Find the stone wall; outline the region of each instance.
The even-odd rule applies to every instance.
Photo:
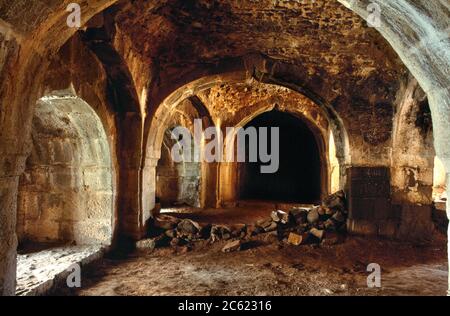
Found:
[[[162,153],[156,171],[156,196],[163,207],[178,206],[186,205],[196,207],[200,207],[201,181],[201,163],[192,161],[178,162],[173,162],[171,155],[172,148],[177,143],[172,138],[170,128],[166,133],[163,143]],[[211,190],[211,188],[205,188],[205,190]]]
[[[201,111],[197,108],[192,100],[186,99],[180,105],[174,113],[169,117],[167,122],[159,127],[162,129],[168,126],[165,131],[163,140],[161,145],[160,156],[156,170],[156,196],[163,207],[168,207],[178,205],[187,205],[195,207],[204,206],[201,196],[213,189],[202,185],[202,180],[207,181],[202,174],[202,166],[199,155],[195,156],[194,130],[194,123],[196,119],[202,121]],[[172,158],[172,150],[177,142],[173,139],[172,134],[173,128],[187,128],[190,134],[191,152],[183,152],[183,162],[175,162]]]
[[[32,140],[32,154],[27,160],[25,173],[21,177],[19,186],[17,228],[19,242],[60,242],[82,244],[111,244],[113,228],[113,195],[111,155],[106,135],[102,125],[95,113],[82,99],[68,95],[52,95],[41,99],[38,103],[33,121]]]

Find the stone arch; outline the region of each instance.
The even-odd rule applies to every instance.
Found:
[[[115,224],[113,170],[108,140],[101,121],[92,108],[83,100],[68,91],[59,91],[41,98],[38,102],[33,122],[32,136],[33,150],[27,161],[25,173],[21,176],[18,199],[18,215],[17,230],[20,242],[56,243],[97,244],[107,245],[111,244]]]
[[[146,183],[143,187],[143,202],[146,212],[154,208],[153,192],[152,194],[154,184],[150,179],[154,179],[154,166],[156,166],[156,162],[160,157],[159,149],[162,143],[165,129],[161,128],[168,119],[170,115],[181,102],[189,98],[194,98],[199,93],[217,85],[234,83],[251,82],[256,79],[247,71],[235,71],[233,72],[203,77],[180,87],[167,97],[155,111],[154,115],[150,120],[146,122],[149,127],[146,134],[147,139],[146,148],[144,151],[145,158],[143,178]],[[334,139],[336,143],[336,156],[339,162],[340,167],[343,171],[351,162],[348,137],[343,123],[338,114],[331,106],[320,103],[315,104],[322,110],[328,121],[330,129],[333,134],[338,136]],[[229,200],[228,194],[223,194],[217,186],[219,174],[224,181],[229,184],[232,178],[230,170],[224,172],[224,163],[220,166],[215,166],[211,167],[217,169],[215,176],[209,181],[213,181],[217,193],[215,205],[216,207]],[[328,152],[328,138],[319,138],[318,144],[322,147],[324,152]],[[324,192],[329,192],[329,172],[323,174],[323,181],[326,185]],[[299,93],[300,92],[288,84],[278,83],[270,83],[285,87]],[[339,186],[343,188],[345,181],[345,172],[341,172],[341,177]],[[329,160],[322,161],[325,170],[329,170]],[[260,109],[254,114],[263,113],[265,109]],[[317,133],[317,135],[322,135],[322,133]],[[232,195],[234,200],[235,195]]]
[[[189,98],[181,105],[172,116],[168,125],[160,128],[165,128],[164,137],[161,146],[161,155],[156,168],[156,196],[161,206],[167,208],[184,205],[194,207],[199,207],[202,205],[201,201],[202,191],[207,189],[202,184],[202,169],[198,151],[196,152],[194,137],[194,120],[205,118],[198,110]],[[175,161],[172,155],[172,151],[174,147],[178,142],[174,137],[173,131],[178,128],[182,128],[188,131],[189,140],[183,139],[184,143],[190,145],[187,151],[183,151],[180,161]],[[183,132],[183,138],[186,136]]]
[[[380,31],[391,44],[421,84],[428,95],[434,123],[436,150],[446,169],[450,173],[449,118],[450,96],[448,71],[450,62],[448,36],[448,4],[445,0],[433,1],[422,0],[413,2],[382,0],[371,0],[389,9],[384,10],[383,20],[387,22]],[[41,63],[41,57],[52,53],[76,31],[66,27],[64,22],[66,18],[65,10],[47,10],[44,21],[32,16],[28,19],[22,19],[11,11],[17,8],[13,6],[10,10],[6,9],[5,15],[13,15],[12,24],[18,23],[17,20],[29,20],[28,27],[20,26],[14,32],[19,41],[15,44],[24,46],[20,59],[9,61],[7,67],[12,69],[11,64],[22,65],[14,69],[18,78],[25,78],[27,73],[34,73]],[[18,177],[23,168],[24,156],[23,144],[19,143],[15,152],[5,150],[6,147],[13,147],[18,142],[11,135],[24,135],[28,133],[32,114],[31,106],[36,102],[39,93],[37,83],[31,87],[25,84],[13,88],[10,80],[5,80],[2,89],[3,94],[2,99],[8,105],[1,115],[0,120],[2,124],[2,144],[3,160],[13,167],[2,174],[2,178]],[[5,249],[0,268],[0,293],[13,294],[12,264],[15,252],[15,238],[13,233],[14,225],[13,220],[4,222],[5,237],[1,245]],[[1,202],[2,217],[14,218],[16,196],[15,183],[5,181],[4,198]],[[82,6],[83,25],[92,16],[118,1],[106,0],[87,4]],[[368,0],[338,0],[367,20],[367,9]],[[12,123],[5,122],[5,117],[19,118],[23,114],[27,126],[22,126],[14,119]],[[53,4],[64,9],[66,0]],[[58,39],[48,34],[59,34]],[[29,94],[24,93],[25,89],[30,90]],[[411,46],[417,48],[410,51]],[[36,30],[31,33],[30,28]]]
[[[329,121],[324,111],[308,98],[301,96],[308,105],[297,107],[292,107],[283,103],[276,99],[263,101],[252,107],[252,110],[249,115],[244,109],[236,113],[237,121],[230,125],[236,129],[244,127],[255,118],[265,113],[276,110],[281,112],[290,114],[302,121],[312,132],[320,153],[321,185],[321,197],[323,198],[331,192],[331,166],[332,160],[330,154],[330,141],[331,133]],[[239,185],[238,181],[239,177],[235,164],[222,163],[221,166],[221,173],[223,178],[237,180],[229,182],[219,189],[221,202],[226,204],[233,203],[238,199]],[[233,134],[225,140],[224,149],[225,154],[228,152],[236,154],[236,134]],[[344,188],[345,183],[337,179],[337,183],[334,183],[334,187]]]
[[[193,137],[195,131],[194,120],[200,119],[203,129],[214,125],[210,113],[201,100],[194,96],[190,96],[179,101],[165,117],[165,121],[159,121],[160,125],[156,127],[155,135],[158,135],[158,139],[153,143],[153,150],[151,156],[147,156],[145,160],[147,164],[145,167],[148,172],[143,174],[143,180],[144,184],[142,188],[144,192],[143,203],[149,203],[154,206],[153,193],[157,194],[156,189],[162,190],[158,186],[163,185],[160,180],[166,179],[166,185],[171,186],[177,186],[177,191],[184,192],[181,196],[168,198],[173,203],[177,203],[186,202],[186,204],[197,207],[204,207],[211,204],[207,190],[208,185],[212,174],[214,174],[213,166],[203,163],[199,159],[191,161],[184,161],[181,163],[173,163],[169,151],[162,155],[162,149],[166,141],[171,144],[173,143],[168,136],[167,131],[175,127],[183,127],[188,129],[192,135],[191,143],[194,147],[195,143]],[[160,172],[164,172],[167,177],[161,177]],[[196,189],[196,194],[192,195],[192,189]],[[191,152],[195,155],[195,149]],[[190,198],[186,197],[190,194]]]
[[[321,174],[320,178],[321,186],[321,198],[323,198],[329,194],[331,190],[331,175],[330,171],[331,167],[329,141],[330,134],[329,125],[325,126],[319,126],[319,123],[316,121],[317,117],[313,117],[311,114],[315,109],[306,110],[303,108],[292,108],[281,104],[264,102],[257,106],[257,110],[252,112],[248,115],[241,117],[238,113],[239,120],[233,127],[236,129],[245,127],[249,123],[260,115],[273,111],[277,111],[290,114],[294,117],[303,122],[309,129],[312,132],[320,154],[320,164]],[[236,136],[235,132],[231,137],[227,138],[224,147],[224,153],[236,146]],[[236,187],[234,192],[227,198],[222,197],[222,199],[232,200],[237,198],[238,186],[239,185],[236,180]],[[339,181],[339,187],[343,190],[345,183]],[[227,172],[235,173],[236,170]],[[224,194],[226,197],[228,194]]]
[[[301,162],[302,155],[298,155],[296,159],[295,168],[290,168],[290,177],[284,177],[285,180],[280,182],[281,185],[290,179],[290,185],[286,187],[284,191],[292,190],[290,194],[285,194],[282,200],[287,202],[308,203],[316,203],[322,198],[328,195],[329,191],[328,175],[329,173],[327,154],[327,140],[319,129],[314,123],[295,111],[283,110],[277,108],[273,108],[252,118],[246,122],[240,124],[244,127],[268,115],[279,117],[277,120],[285,120],[289,119],[291,128],[295,125],[300,132],[303,128],[305,130],[299,135],[303,135],[302,141],[304,147],[305,142],[310,144],[307,157],[312,157],[311,164],[307,164],[307,169],[304,162]],[[293,158],[290,154],[295,152],[296,148],[292,148],[294,144],[299,145],[301,144],[291,140],[289,147],[289,155],[286,155],[284,146],[280,146],[280,172],[282,172],[283,162]],[[238,171],[238,178],[239,192],[243,193],[248,191],[243,185],[252,185],[252,181],[246,181],[246,177],[242,178],[241,172]],[[303,179],[297,175],[299,168],[312,171],[318,169],[318,175],[315,171],[308,179]],[[281,134],[280,145],[287,141],[282,139],[287,137],[282,133],[287,131],[281,126]],[[272,181],[279,179],[278,174],[276,177],[272,176]],[[293,188],[297,188],[297,193],[292,192]],[[307,194],[300,194],[306,191],[312,191]],[[299,185],[297,181],[305,181]],[[308,183],[307,187],[303,187],[304,183]],[[300,173],[304,176],[304,170]],[[318,180],[319,185],[314,184]],[[261,176],[261,181],[265,178]],[[237,168],[241,171],[243,168]],[[292,181],[295,177],[296,181]],[[296,138],[294,134],[292,137]],[[242,166],[246,164],[239,164]]]
[[[379,5],[381,9],[381,26],[376,28],[390,44],[427,94],[433,120],[435,150],[445,167],[448,174],[450,170],[450,148],[449,144],[450,118],[450,90],[449,85],[450,53],[450,43],[448,39],[448,31],[450,24],[447,14],[449,6],[446,0],[434,1],[420,1],[420,3],[404,2],[398,2],[386,0],[363,0],[359,1],[349,0],[337,0],[342,4],[359,15],[367,21],[370,13],[366,9],[371,2]]]

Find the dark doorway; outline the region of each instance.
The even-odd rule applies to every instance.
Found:
[[[280,162],[278,172],[271,174],[261,173],[261,162],[252,163],[250,162],[240,163],[239,174],[240,198],[250,200],[264,200],[303,203],[314,203],[320,200],[321,194],[321,168],[320,151],[313,133],[303,120],[290,114],[278,111],[271,111],[258,116],[244,127],[255,127],[258,131],[259,140],[259,127],[279,127],[280,139],[279,138]],[[268,137],[268,147],[270,153],[270,137]],[[246,148],[248,157],[249,146]]]

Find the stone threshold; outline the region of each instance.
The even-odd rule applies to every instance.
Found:
[[[98,245],[94,246],[73,246],[57,247],[37,252],[25,254],[19,254],[17,257],[17,277],[16,296],[42,296],[50,294],[58,285],[65,284],[68,277],[74,271],[69,269],[74,264],[78,264],[81,268],[81,273],[83,268],[92,263],[101,259],[105,255],[106,247]]]

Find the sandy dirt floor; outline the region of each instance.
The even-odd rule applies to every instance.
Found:
[[[196,243],[193,249],[187,253],[182,249],[158,249],[151,253],[136,252],[120,258],[110,258],[84,272],[81,289],[74,293],[60,291],[57,295],[139,295],[195,295],[202,296],[217,295],[221,296],[312,295],[446,295],[448,277],[446,242],[445,235],[437,235],[432,243],[422,245],[359,237],[349,237],[341,244],[330,246],[293,246],[274,240],[274,236],[267,235],[258,237],[241,251],[227,254],[220,252],[226,242],[220,242],[210,245],[205,241]],[[270,210],[262,210],[258,212],[248,212],[244,209],[214,210],[198,211],[194,214],[179,209],[177,216],[190,218],[203,223],[229,224],[234,223],[249,223],[268,215]],[[368,288],[367,283],[367,267],[371,262],[381,265],[381,288]]]
[[[298,247],[287,245],[281,246],[276,243],[255,242],[254,248],[227,254],[221,252],[222,242],[213,245],[197,244],[193,251],[186,253],[175,253],[170,249],[160,249],[150,254],[137,253],[121,259],[107,259],[83,275],[82,289],[72,294],[79,295],[207,295],[348,295],[445,295],[447,286],[447,271],[445,244],[440,242],[426,246],[422,246],[352,237],[347,239],[344,244],[327,247],[302,246]],[[366,268],[369,263],[378,263],[382,268],[382,289],[368,289],[367,284],[367,275]]]

